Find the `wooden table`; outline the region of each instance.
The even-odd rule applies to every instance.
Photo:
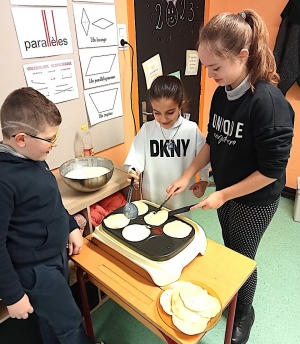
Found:
[[[146,271],[94,238],[88,237],[88,241],[85,237],[82,252],[72,258],[78,267],[77,276],[83,304],[83,311],[88,335],[94,341],[94,335],[85,286],[85,282],[89,280],[122,307],[151,330],[168,343],[197,344],[204,334],[188,336],[167,326],[159,316],[156,303],[159,294],[164,287],[159,287],[154,284],[150,276]],[[198,256],[188,265],[183,270],[180,280],[189,281],[198,281],[207,285],[216,291],[221,300],[223,310],[229,305],[224,344],[230,344],[238,291],[256,267],[256,262],[209,239],[205,256]]]

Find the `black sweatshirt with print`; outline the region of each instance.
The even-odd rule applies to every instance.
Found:
[[[210,145],[211,163],[215,183],[218,191],[241,181],[256,171],[270,178],[276,178],[275,182],[250,194],[237,198],[236,201],[247,205],[267,205],[274,201],[280,194],[285,185],[286,177],[286,166],[290,155],[293,133],[294,111],[279,89],[267,82],[261,82],[257,83],[254,94],[250,89],[238,99],[229,101],[224,87],[218,87],[215,92],[212,101],[206,142]]]

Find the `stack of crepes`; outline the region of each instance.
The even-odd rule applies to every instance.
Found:
[[[205,331],[210,320],[220,313],[221,309],[220,301],[215,297],[208,294],[208,291],[190,282],[176,282],[173,287],[164,291],[160,297],[160,303],[164,311],[171,316],[173,324],[182,332],[189,335],[194,335]]]

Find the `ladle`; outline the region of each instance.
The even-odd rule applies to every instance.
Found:
[[[126,205],[124,206],[123,213],[128,219],[132,220],[138,217],[138,209],[136,205],[132,203],[131,202],[132,192],[133,190],[134,178],[131,178],[131,182],[129,188],[127,198]],[[133,170],[135,170],[134,168]]]

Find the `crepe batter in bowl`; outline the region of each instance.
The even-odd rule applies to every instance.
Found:
[[[100,177],[100,176],[104,175],[109,172],[109,169],[104,167],[96,166],[87,166],[85,167],[84,167],[72,170],[68,172],[65,176],[66,177],[72,179],[84,179]]]

